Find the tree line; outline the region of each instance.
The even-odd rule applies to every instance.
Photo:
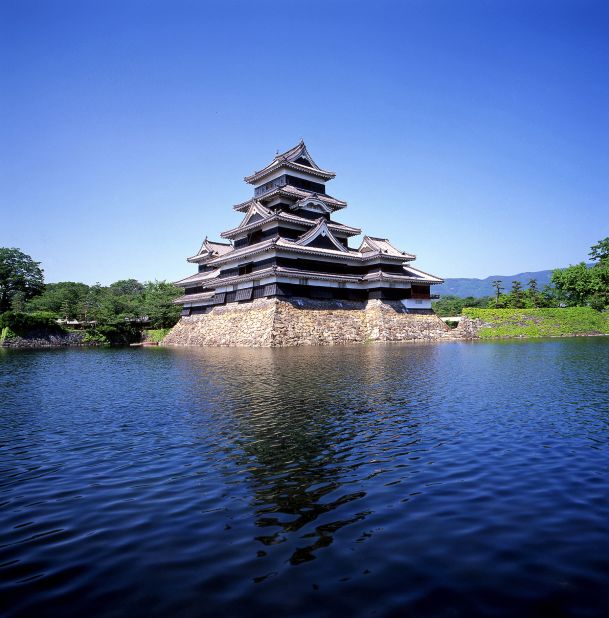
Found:
[[[464,298],[453,296],[446,296],[434,303],[434,309],[440,316],[458,316],[464,307],[479,308],[542,308],[588,306],[600,311],[609,309],[609,236],[591,247],[589,255],[591,264],[583,262],[567,268],[553,270],[551,284],[539,289],[536,279],[529,279],[526,289],[521,282],[516,280],[511,282],[511,289],[507,291],[503,280],[492,281],[493,295],[477,298],[472,297]]]
[[[130,339],[130,332],[142,328],[137,326],[144,321],[147,327],[157,329],[168,328],[174,325],[179,318],[181,307],[172,303],[183,291],[167,281],[150,281],[142,283],[134,279],[119,280],[107,286],[98,283],[91,285],[72,281],[45,284],[43,268],[30,256],[15,248],[0,248],[0,314],[28,315],[30,319],[50,320],[74,320],[85,323],[91,331],[98,331],[109,339],[123,338]],[[19,319],[15,317],[13,323],[23,323],[23,318]]]

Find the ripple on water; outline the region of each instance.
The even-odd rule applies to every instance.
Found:
[[[609,612],[609,359],[606,338],[551,341],[436,345],[398,345],[286,350],[72,350],[0,354],[0,609],[8,615],[258,615],[268,611],[293,615],[603,615]]]

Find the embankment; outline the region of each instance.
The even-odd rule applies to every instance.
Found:
[[[52,348],[78,346],[93,345],[94,344],[83,341],[84,333],[49,331],[41,329],[41,330],[32,331],[19,335],[11,334],[13,335],[4,338],[0,337],[0,347],[5,348],[22,349]]]
[[[570,308],[516,309],[489,309],[467,308],[462,311],[463,318],[457,330],[461,331],[465,337],[484,339],[497,338],[530,337],[583,336],[603,335],[609,334],[609,313],[602,313],[587,307],[574,307]]]
[[[183,317],[163,340],[163,345],[184,346],[216,346],[281,347],[307,345],[326,345],[364,343],[379,341],[433,341],[459,339],[461,335],[448,327],[434,314],[429,315],[408,313],[400,302],[371,300],[366,303],[343,301],[316,301],[309,299],[273,299],[259,299],[247,304],[232,303],[228,305],[210,308],[202,314]]]

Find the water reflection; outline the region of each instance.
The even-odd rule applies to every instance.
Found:
[[[281,350],[80,350],[0,355],[0,534],[0,603],[13,604],[12,616],[105,614],[195,615],[202,610],[211,615],[454,615],[527,614],[532,601],[556,600],[556,607],[574,615],[597,615],[608,608],[609,434],[609,358],[606,339],[545,342],[375,346]]]
[[[386,453],[392,451],[392,465],[396,465],[395,446],[398,441],[404,445],[406,455],[418,442],[419,420],[412,408],[412,397],[418,397],[417,405],[421,406],[421,393],[404,387],[416,381],[423,390],[431,376],[416,375],[422,356],[434,354],[433,346],[413,347],[411,367],[392,365],[381,346],[336,349],[333,354],[318,349],[302,350],[202,350],[195,353],[202,371],[196,388],[201,401],[208,401],[211,385],[215,404],[221,403],[222,414],[232,425],[230,450],[235,465],[246,472],[252,491],[252,504],[256,525],[262,531],[255,539],[263,546],[258,555],[264,555],[272,546],[287,542],[289,535],[298,538],[288,561],[294,565],[313,560],[316,551],[330,545],[336,532],[347,525],[363,520],[371,511],[367,509],[340,508],[367,496],[363,482],[380,474],[388,461]],[[362,469],[371,468],[363,477]]]

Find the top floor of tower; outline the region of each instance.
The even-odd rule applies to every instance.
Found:
[[[282,153],[276,155],[274,159],[268,165],[243,179],[248,183],[254,185],[254,197],[260,198],[276,189],[283,187],[292,187],[302,190],[325,194],[325,183],[335,177],[335,173],[321,168],[316,164],[307,149],[305,143],[301,140],[296,146]]]

